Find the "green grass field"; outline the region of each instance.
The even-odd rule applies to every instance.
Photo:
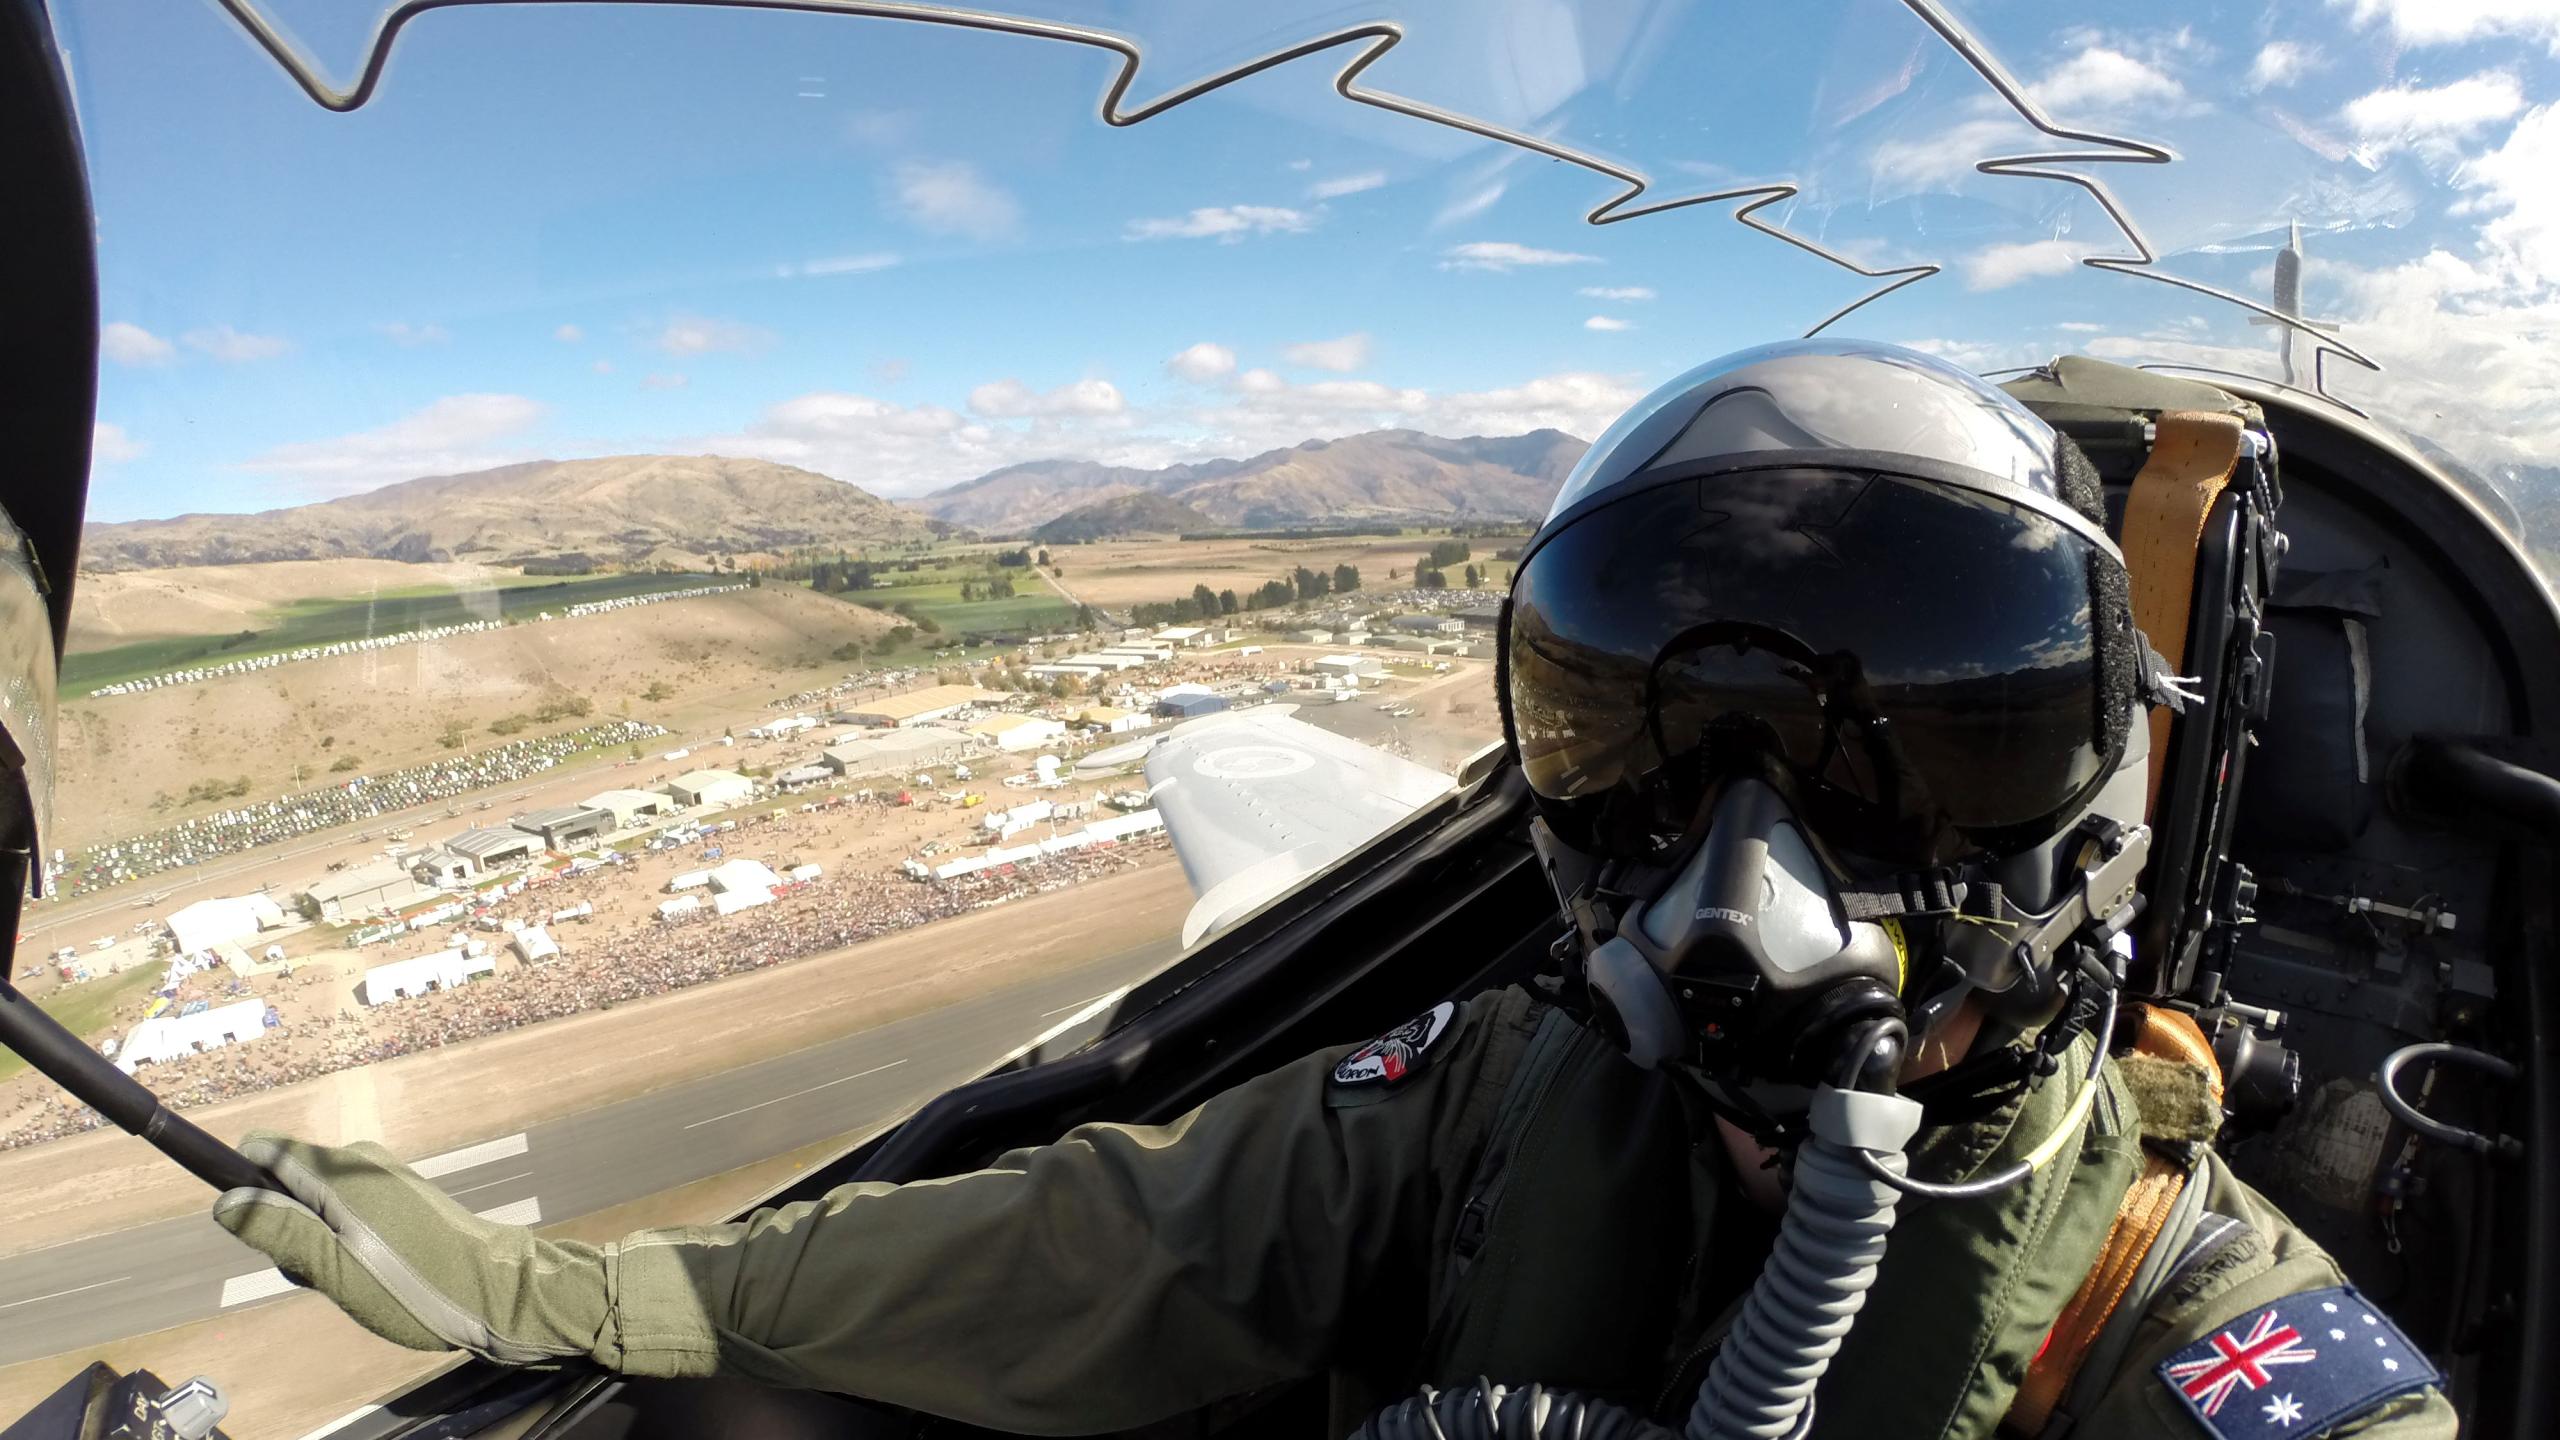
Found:
[[[261,627],[230,635],[155,640],[70,655],[63,662],[60,684],[64,696],[84,695],[99,687],[198,665],[215,664],[326,644],[475,621],[526,619],[575,604],[726,583],[733,577],[694,573],[670,574],[633,573],[554,580],[526,577],[531,582],[462,591],[420,586],[363,599],[312,599],[272,609]]]
[[[166,962],[154,962],[135,966],[113,976],[59,988],[38,1001],[38,1006],[74,1035],[94,1045],[124,1005],[155,990],[167,968]],[[0,1048],[0,1080],[11,1078],[26,1068],[26,1062],[15,1053]]]

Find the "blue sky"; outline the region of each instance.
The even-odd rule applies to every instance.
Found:
[[[666,7],[504,6],[430,13],[401,36],[379,94],[351,115],[319,108],[209,0],[59,6],[93,164],[106,328],[93,514],[104,519],[298,504],[410,477],[539,457],[671,450],[767,455],[893,494],[916,494],[1014,461],[1062,454],[1155,465],[1399,423],[1453,434],[1598,428],[1648,386],[1716,353],[1796,333],[1876,284],[1744,229],[1727,201],[1595,228],[1583,216],[1625,187],[1590,169],[1337,97],[1330,83],[1353,50],[1312,55],[1123,129],[1095,119],[1116,62],[1092,48],[879,20]],[[2135,28],[2008,3],[1954,9],[2055,120],[2169,145],[2174,165],[2095,162],[2175,275],[2262,296],[2271,245],[2288,219],[2313,231],[2306,303],[2389,368],[2334,387],[2478,456],[2560,457],[2560,196],[2560,3],[2352,0],[2334,6],[2153,5]],[[1933,262],[1944,271],[1857,314],[1842,332],[1915,343],[1983,368],[2071,350],[2265,370],[2273,349],[2231,306],[2077,264],[2126,242],[2080,190],[2050,180],[1978,175],[1974,161],[2049,146],[1903,4],[1877,0],[1762,8],[1458,0],[1396,8],[1407,35],[1361,82],[1643,173],[1652,198],[1786,181],[1801,192],[1761,217],[1872,267]],[[1323,6],[1201,7],[1156,3],[1049,8],[1143,45],[1135,102],[1379,13]],[[324,72],[352,76],[373,17],[344,0],[267,0]]]

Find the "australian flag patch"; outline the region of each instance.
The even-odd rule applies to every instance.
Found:
[[[2213,1334],[2168,1357],[2155,1373],[2218,1440],[2253,1440],[2286,1435],[2315,1435],[2389,1397],[2440,1382],[2436,1368],[2378,1309],[2350,1287],[2333,1287],[2290,1296],[2239,1316]]]

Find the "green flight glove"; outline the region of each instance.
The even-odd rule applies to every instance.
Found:
[[[290,1193],[244,1188],[227,1191],[215,1202],[213,1218],[236,1237],[271,1257],[280,1269],[325,1294],[367,1329],[398,1344],[421,1350],[460,1349],[499,1364],[527,1365],[594,1356],[614,1346],[607,1253],[595,1246],[542,1240],[525,1227],[483,1221],[375,1143],[328,1148],[268,1133],[251,1133],[239,1148]]]

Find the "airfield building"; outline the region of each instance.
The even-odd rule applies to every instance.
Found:
[[[754,781],[734,771],[719,769],[701,769],[680,774],[666,786],[666,790],[678,803],[688,807],[717,807],[739,804],[753,797]]]
[[[1466,627],[1465,623],[1456,617],[1430,614],[1399,615],[1389,622],[1390,628],[1402,634],[1437,638],[1462,634]]]
[[[1317,675],[1341,678],[1357,678],[1376,675],[1382,670],[1378,661],[1371,657],[1353,654],[1338,654],[1321,657],[1312,664]]]
[[[1230,704],[1225,697],[1206,691],[1192,691],[1187,693],[1168,692],[1156,701],[1155,710],[1156,715],[1178,720],[1194,718],[1227,710]]]
[[[662,792],[631,789],[612,789],[587,798],[581,803],[586,807],[605,811],[613,817],[616,828],[633,828],[644,816],[669,814],[674,807],[671,798]]]
[[[464,862],[469,875],[485,875],[529,859],[544,847],[541,837],[516,828],[475,826],[445,841],[442,849]]]
[[[1500,606],[1480,606],[1456,611],[1455,616],[1468,630],[1494,630],[1500,628],[1502,612]]]
[[[316,879],[302,892],[310,912],[325,923],[336,923],[350,917],[393,911],[430,896],[431,892],[420,884],[405,864],[392,859],[374,859]]]
[[[190,954],[205,950],[222,941],[240,942],[285,923],[283,911],[275,901],[260,893],[235,897],[210,898],[192,903],[171,914],[165,923],[178,953]]]
[[[935,726],[873,732],[862,738],[827,747],[820,758],[833,771],[850,779],[889,774],[907,774],[952,763],[965,757],[973,747],[969,735]]]
[[[825,783],[836,778],[836,772],[824,764],[804,764],[783,769],[773,776],[774,785],[779,790],[790,792]]]
[[[473,979],[494,972],[495,958],[487,953],[472,955],[461,949],[449,949],[369,968],[357,987],[359,997],[368,1007],[458,987]]]
[[[1066,735],[1066,725],[1061,721],[1022,714],[996,714],[973,722],[966,728],[972,733],[988,739],[1005,752],[1018,752],[1034,749]]]
[[[848,723],[879,728],[898,728],[928,724],[973,705],[986,703],[993,698],[992,693],[973,685],[939,685],[846,707],[843,713]]]
[[[583,805],[542,808],[513,818],[509,823],[516,829],[540,836],[547,849],[564,852],[609,833],[619,826],[612,811]]]
[[[1156,631],[1152,637],[1155,642],[1179,648],[1197,648],[1221,642],[1223,635],[1212,627],[1175,626]]]
[[[1076,716],[1076,724],[1101,734],[1116,734],[1141,729],[1149,723],[1149,717],[1142,713],[1110,706],[1088,706]]]
[[[163,1063],[231,1044],[257,1039],[266,1032],[266,1003],[253,997],[186,1016],[165,1014],[145,1019],[135,1026],[118,1050],[115,1063],[120,1070],[131,1076],[141,1065]]]

